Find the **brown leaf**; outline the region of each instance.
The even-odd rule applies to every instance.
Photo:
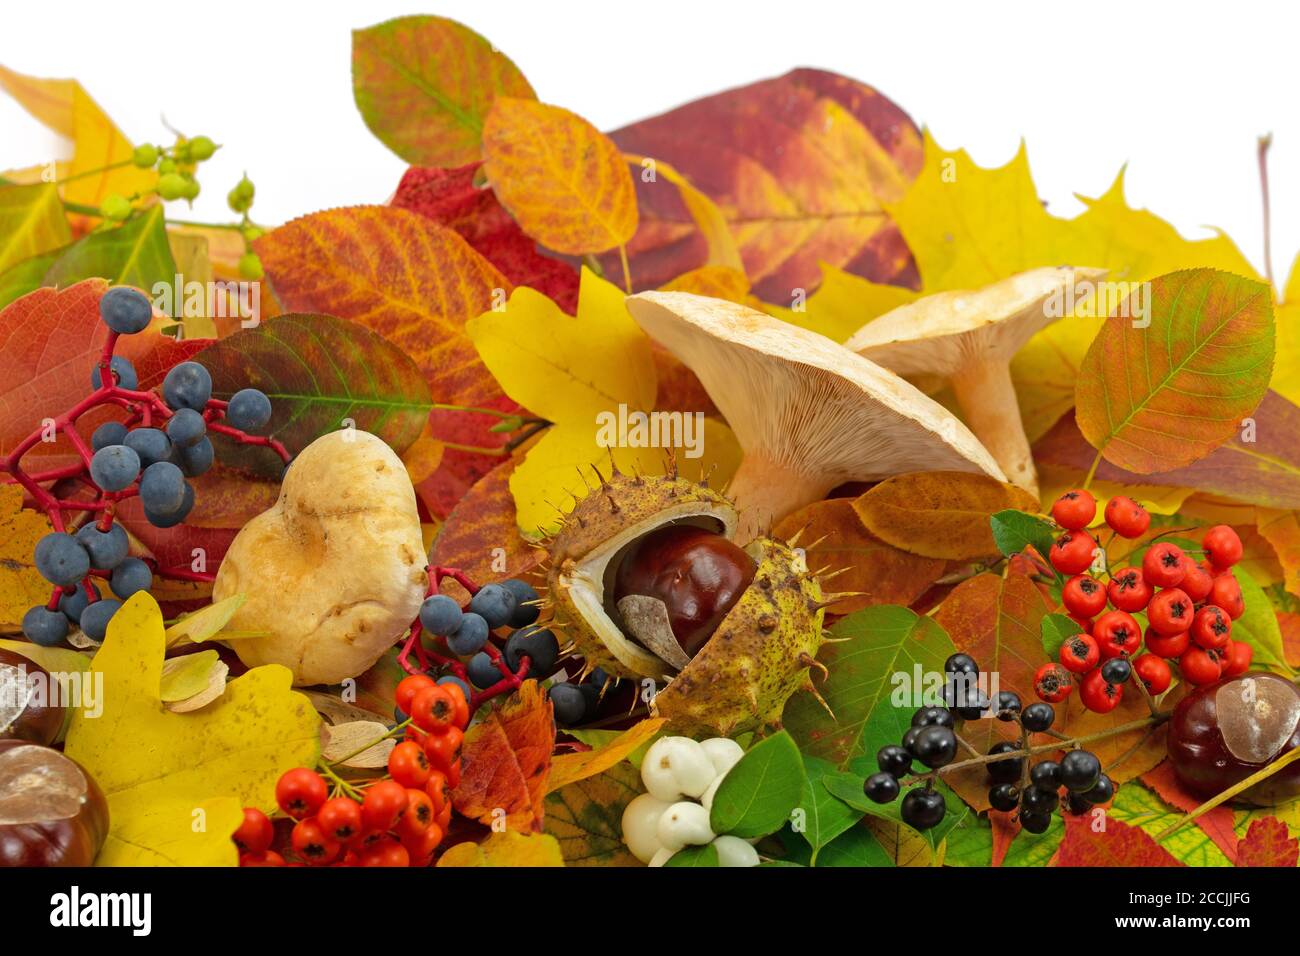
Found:
[[[555,728],[551,703],[536,681],[528,680],[517,692],[491,711],[483,720],[471,727],[464,740],[461,783],[452,793],[454,808],[461,814],[490,827],[503,814],[506,827],[521,831],[541,831],[544,811],[543,802],[555,739]]]
[[[998,553],[988,518],[999,510],[1014,509],[1036,513],[1039,507],[1037,499],[1024,490],[983,475],[959,472],[911,472],[889,478],[873,487],[854,502],[854,507],[866,528],[890,545],[926,557],[956,560],[970,560]]]
[[[848,571],[834,579],[834,591],[863,592],[828,607],[829,614],[843,615],[877,604],[911,605],[944,572],[945,560],[925,557],[894,548],[872,535],[863,525],[851,499],[837,498],[811,503],[781,520],[772,530],[773,537],[786,541],[802,531],[797,543],[805,547],[810,568],[830,567],[834,570],[847,567]]]

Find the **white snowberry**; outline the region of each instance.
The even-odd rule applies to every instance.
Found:
[[[668,803],[676,802],[683,796],[699,798],[717,776],[714,765],[701,745],[690,738],[676,736],[660,738],[652,744],[642,763],[642,779],[648,792],[658,799]]]
[[[731,835],[723,835],[716,838],[712,843],[718,854],[720,867],[751,867],[759,864],[759,855],[752,845],[745,840]]]
[[[744,755],[744,750],[736,741],[724,737],[707,739],[701,742],[701,746],[705,751],[714,767],[716,774],[720,777],[726,774]]]
[[[709,812],[699,804],[689,801],[683,801],[671,805],[660,817],[657,828],[657,834],[660,844],[666,849],[677,851],[688,845],[702,845],[710,843],[716,836],[710,828]]]
[[[657,835],[657,829],[660,818],[670,805],[649,794],[641,794],[632,800],[624,810],[622,818],[622,831],[623,839],[632,854],[643,863],[648,863],[662,847]]]

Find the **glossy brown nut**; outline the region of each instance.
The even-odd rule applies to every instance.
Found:
[[[635,544],[619,566],[615,586],[615,601],[629,595],[642,595],[659,599],[666,605],[673,634],[687,655],[694,655],[713,633],[753,580],[756,566],[747,553],[722,535],[692,525],[667,525],[646,535]]]
[[[1292,682],[1272,673],[1252,672],[1192,690],[1176,707],[1168,727],[1168,755],[1178,779],[1189,791],[1207,797],[1216,795],[1271,763],[1274,759],[1300,745],[1300,691]],[[1294,763],[1233,798],[1238,802],[1261,806],[1273,806],[1300,798],[1300,762]]]
[[[108,834],[109,813],[104,793],[80,765],[57,750],[18,740],[0,740],[0,867],[76,867],[92,865]]]
[[[36,663],[12,651],[0,648],[0,740],[17,739],[48,746],[54,741],[63,725],[65,714],[65,708],[50,675]]]

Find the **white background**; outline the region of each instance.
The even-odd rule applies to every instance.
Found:
[[[255,218],[270,225],[324,207],[386,200],[405,166],[370,134],[354,108],[350,80],[350,30],[406,13],[434,13],[458,19],[484,35],[518,64],[543,100],[569,107],[607,130],[715,91],[806,65],[835,70],[874,85],[929,128],[945,148],[964,147],[984,166],[1004,163],[1024,137],[1040,193],[1058,215],[1073,215],[1081,208],[1072,194],[1098,195],[1126,162],[1129,203],[1150,208],[1195,238],[1210,224],[1227,232],[1260,269],[1264,259],[1255,138],[1272,130],[1273,260],[1279,284],[1300,247],[1300,16],[1284,3],[956,3],[858,0],[574,2],[479,0],[342,3],[241,2],[6,2],[0,12],[0,63],[23,73],[78,79],[134,141],[169,141],[160,117],[191,135],[205,133],[226,147],[203,170],[204,189],[192,217],[225,220],[224,195],[245,168],[258,186]],[[33,165],[70,149],[0,94],[0,169]]]

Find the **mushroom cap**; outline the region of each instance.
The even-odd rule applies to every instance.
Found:
[[[985,448],[953,414],[893,373],[822,336],[735,303],[682,292],[646,292],[628,298],[627,307],[640,326],[693,370],[749,455],[757,455],[788,470],[817,476],[827,488],[852,480],[874,480],[909,471],[937,469],[980,472],[1005,481],[1004,474]]]
[[[1062,300],[1081,282],[1094,283],[1107,273],[1100,268],[1046,267],[1020,273],[974,291],[948,291],[926,296],[893,310],[866,324],[845,343],[845,347],[902,375],[933,373],[945,376],[957,375],[970,361],[1008,361],[1036,332],[1070,312]],[[1063,302],[1060,309],[1050,307],[1060,298]]]

